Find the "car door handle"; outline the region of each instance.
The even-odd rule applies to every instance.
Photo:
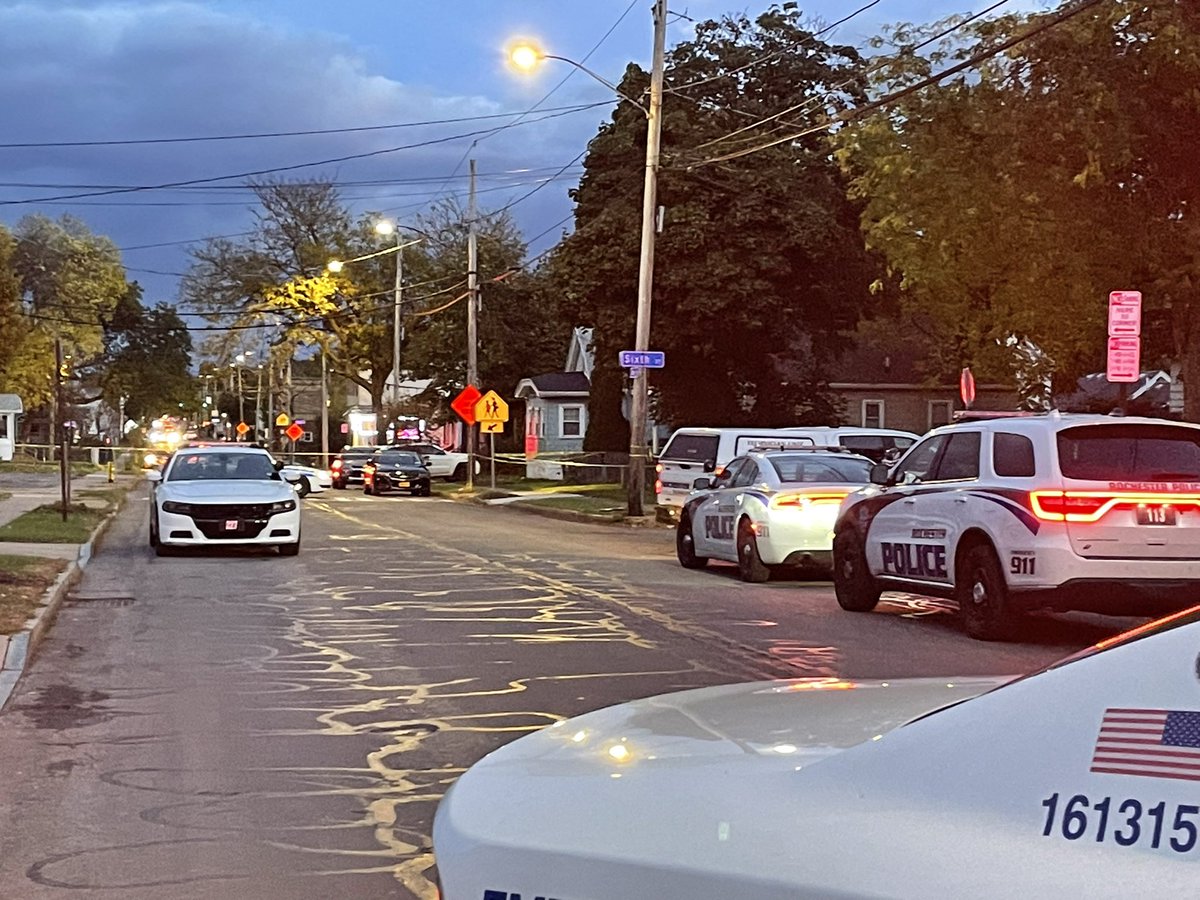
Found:
[[[968,501],[966,497],[955,497],[953,501],[960,504],[964,504]]]
[[[904,505],[911,505],[915,504],[915,498],[909,498],[903,500]]]

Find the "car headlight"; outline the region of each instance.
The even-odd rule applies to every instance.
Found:
[[[293,499],[272,503],[269,510],[272,513],[291,511],[297,508],[297,502]]]
[[[190,504],[173,501],[167,501],[162,504],[162,511],[175,514],[190,515],[192,512],[192,507]]]
[[[149,466],[155,466],[158,462],[158,458],[156,454],[151,452],[149,452],[144,455],[143,460],[144,465]]]

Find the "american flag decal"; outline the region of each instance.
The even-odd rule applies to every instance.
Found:
[[[1110,708],[1105,711],[1096,744],[1090,771],[1094,772],[1200,781],[1200,711],[1120,708]]]

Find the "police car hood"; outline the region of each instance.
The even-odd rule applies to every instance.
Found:
[[[292,486],[284,480],[252,479],[198,479],[168,481],[161,484],[157,492],[160,501],[172,500],[198,503],[221,504],[244,504],[279,502],[294,497]]]
[[[761,828],[765,798],[778,796],[781,780],[934,710],[971,698],[1006,682],[1009,678],[945,678],[887,681],[800,680],[721,686],[643,699],[560,722],[491,753],[461,777],[439,807],[434,846],[524,852],[576,859],[602,852],[609,860],[643,857],[646,833],[655,831],[654,820],[695,822],[700,846],[722,830],[741,833]]]

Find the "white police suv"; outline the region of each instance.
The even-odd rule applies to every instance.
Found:
[[[832,560],[831,539],[840,504],[852,492],[868,484],[872,463],[868,458],[828,448],[812,448],[787,451],[753,452],[732,459],[717,477],[701,476],[692,484],[695,489],[682,507],[676,532],[677,556],[684,568],[703,569],[711,558],[737,563],[743,582],[765,582],[780,567],[829,569]]]
[[[1154,615],[1200,602],[1200,426],[1154,419],[1052,413],[961,422],[933,430],[890,469],[877,465],[871,472],[875,486],[849,496],[839,512],[833,545],[835,590],[839,604],[848,611],[873,610],[883,589],[899,589],[957,599],[966,632],[985,641],[1010,637],[1021,613],[1034,609],[1085,610],[1124,615]]]

